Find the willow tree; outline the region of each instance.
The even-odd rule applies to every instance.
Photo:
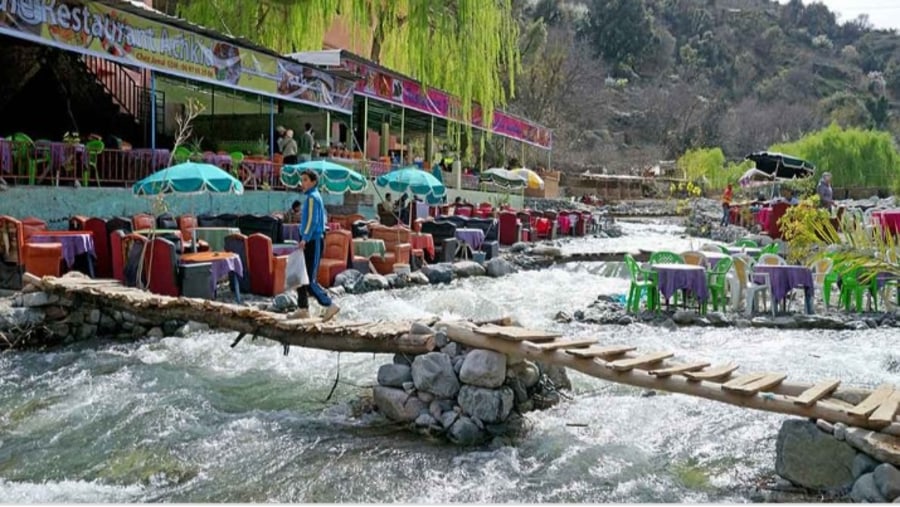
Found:
[[[484,121],[490,123],[494,108],[505,103],[514,90],[514,77],[519,68],[518,27],[513,15],[512,0],[176,0],[168,0],[168,9],[191,21],[228,34],[243,37],[280,52],[321,50],[325,33],[339,15],[358,40],[367,40],[371,34],[370,60],[412,76],[429,86],[443,89],[460,98],[460,118],[467,122],[471,119],[473,101],[482,105]]]

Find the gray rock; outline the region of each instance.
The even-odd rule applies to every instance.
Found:
[[[852,466],[856,453],[850,446],[819,430],[814,423],[804,420],[793,419],[783,422],[776,440],[776,457],[775,470],[777,474],[795,484],[815,490],[831,491],[849,487],[853,481]]]
[[[833,425],[833,435],[836,439],[843,442],[846,438],[847,425],[840,422],[838,422]]]
[[[455,342],[451,342],[446,345],[439,350],[444,354],[445,354],[451,358],[454,358],[459,355],[459,345]]]
[[[893,500],[900,497],[900,470],[890,464],[884,463],[877,466],[872,474],[876,485],[881,496],[889,501]]]
[[[415,425],[421,427],[429,427],[433,425],[437,424],[437,420],[428,413],[423,413],[418,416],[415,420]]]
[[[691,311],[681,310],[677,310],[673,316],[672,319],[676,324],[681,325],[691,325],[695,324],[698,316],[695,312]]]
[[[383,386],[402,388],[405,382],[412,382],[411,366],[403,364],[384,364],[379,369],[377,375],[377,383]]]
[[[857,320],[846,323],[846,327],[853,330],[866,330],[871,327],[864,321],[860,320]]]
[[[517,406],[529,400],[528,393],[526,388],[522,382],[518,377],[514,377],[507,381],[506,385],[512,389],[514,396],[514,402]]]
[[[153,327],[147,332],[147,336],[151,338],[163,338],[164,336],[163,330],[159,327]]]
[[[435,334],[434,338],[435,340],[435,344],[439,349],[444,347],[449,344],[449,339],[446,330],[438,330]]]
[[[720,312],[710,312],[705,315],[711,325],[718,327],[723,327],[731,325],[731,320],[726,317],[725,315]]]
[[[531,251],[531,255],[555,258],[562,258],[562,252],[560,248],[551,246],[539,245],[534,247]]]
[[[813,315],[797,314],[794,318],[799,328],[806,329],[828,329],[841,330],[846,328],[846,324],[839,318],[833,316],[821,315]]]
[[[486,272],[485,267],[478,263],[473,261],[464,260],[464,261],[455,262],[452,266],[453,272],[453,276],[457,278],[465,278],[470,277],[485,276]]]
[[[433,394],[423,391],[418,391],[417,393],[417,397],[424,403],[429,404],[433,401],[434,401],[435,397]]]
[[[414,361],[414,356],[410,356],[402,353],[398,353],[394,355],[392,360],[393,364],[399,364],[411,366],[413,359]]]
[[[405,381],[407,382],[403,382],[401,386],[404,391],[408,394],[412,394],[416,392],[416,390],[414,382],[410,381]]]
[[[460,381],[470,385],[489,388],[496,388],[502,385],[506,376],[506,356],[498,352],[487,350],[476,349],[469,352],[466,356],[459,374]]]
[[[450,283],[453,278],[453,266],[448,263],[441,263],[437,264],[434,264],[423,266],[421,271],[427,278],[430,284]]]
[[[538,363],[538,368],[541,373],[549,379],[549,380],[556,388],[566,390],[571,390],[572,386],[571,382],[567,375],[566,368],[561,366],[545,363]]]
[[[634,320],[631,316],[627,315],[624,315],[617,320],[617,324],[622,326],[626,326],[631,324],[635,321]]]
[[[678,325],[671,318],[667,318],[662,322],[661,327],[667,330],[671,331],[675,331],[678,329]]]
[[[83,340],[91,339],[97,337],[98,326],[91,324],[84,324],[79,327],[77,335],[78,339]]]
[[[433,400],[429,405],[429,412],[436,420],[440,420],[442,412],[441,406],[438,400]]]
[[[510,246],[509,251],[511,253],[521,253],[525,252],[528,248],[528,244],[523,242],[517,242]]]
[[[363,279],[363,275],[360,271],[353,269],[349,269],[340,273],[336,276],[334,285],[343,287],[346,292],[353,295],[362,289]]]
[[[886,503],[887,499],[883,497],[876,486],[872,472],[863,475],[854,483],[850,494],[850,498],[857,503]]]
[[[88,314],[87,318],[87,322],[91,324],[99,324],[101,316],[100,310],[96,309],[92,309]]]
[[[465,356],[463,355],[459,355],[452,357],[451,361],[453,365],[454,373],[458,376],[464,362]]]
[[[44,320],[44,312],[38,308],[14,307],[4,307],[4,311],[0,312],[0,329],[5,328],[22,327],[43,322]]]
[[[880,463],[864,453],[859,452],[856,456],[852,465],[852,471],[854,479],[857,479],[867,473],[872,473]]]
[[[482,443],[487,438],[487,434],[482,430],[468,417],[461,417],[448,429],[447,436],[450,441],[458,445],[474,445]]]
[[[450,398],[456,396],[460,389],[460,385],[449,356],[439,352],[433,352],[416,356],[412,364],[412,377],[417,389],[428,392],[442,398]]]
[[[70,333],[70,326],[66,323],[57,321],[52,323],[47,324],[47,329],[52,336],[63,338],[68,337]]]
[[[296,291],[288,291],[277,295],[273,298],[271,306],[271,311],[279,313],[286,313],[296,308],[297,308]]]
[[[390,284],[384,276],[375,273],[364,274],[362,284],[365,291],[385,290],[390,288]]]
[[[890,435],[854,427],[849,427],[846,432],[846,442],[858,450],[869,455],[880,462],[892,464],[896,466],[900,466],[900,438]]]
[[[429,284],[429,279],[425,274],[420,271],[416,271],[408,275],[408,280],[411,285],[425,285]]]
[[[737,318],[734,322],[734,327],[738,328],[739,329],[747,328],[751,327],[751,323],[749,320],[742,318]]]
[[[506,419],[512,408],[514,400],[513,390],[505,386],[499,389],[493,389],[464,385],[460,390],[458,400],[465,414],[488,423],[500,422]]]
[[[59,296],[48,294],[44,292],[35,292],[23,294],[22,293],[21,306],[29,308],[45,306],[58,303],[60,300]]]
[[[524,361],[510,368],[515,372],[515,377],[520,380],[525,388],[530,388],[537,384],[540,379],[540,371],[538,366],[532,362],[528,361]]]
[[[448,429],[460,418],[460,414],[453,410],[449,410],[444,412],[440,415],[439,420],[444,428]]]
[[[554,317],[554,321],[560,323],[569,323],[574,319],[571,315],[564,311],[559,311]]]
[[[391,274],[383,275],[388,284],[390,288],[403,288],[398,286],[399,280],[398,274],[393,273],[389,273]],[[407,285],[404,282],[404,287]]]
[[[395,421],[408,422],[415,421],[425,406],[417,397],[411,396],[401,389],[382,386],[375,386],[373,390],[374,401],[380,412],[390,419]]]
[[[506,276],[510,274],[515,273],[516,269],[511,263],[504,258],[500,257],[496,257],[486,261],[484,265],[486,273],[489,277],[496,278]]]
[[[422,323],[418,322],[414,322],[411,326],[410,330],[410,334],[421,335],[429,335],[434,334],[434,330],[428,326]]]

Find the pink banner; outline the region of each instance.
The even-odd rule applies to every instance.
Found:
[[[355,88],[357,94],[396,104],[417,111],[453,121],[459,121],[461,117],[459,113],[458,100],[447,93],[437,89],[429,88],[423,92],[423,87],[416,81],[401,78],[372,66],[349,59],[343,59],[342,67],[360,76]],[[491,129],[493,133],[502,135],[546,149],[552,148],[552,135],[549,129],[527,120],[495,109]],[[484,128],[481,107],[475,104],[472,114],[472,125],[479,128]]]

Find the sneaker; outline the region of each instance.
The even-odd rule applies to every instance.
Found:
[[[327,307],[326,307],[322,315],[322,322],[326,322],[332,319],[340,310],[339,305],[333,304]]]
[[[294,312],[288,314],[287,319],[291,320],[298,319],[310,319],[310,314],[308,309],[299,309]]]

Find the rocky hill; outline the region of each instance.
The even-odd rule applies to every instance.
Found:
[[[568,172],[598,171],[627,172],[676,158],[688,148],[720,146],[730,159],[817,130],[835,121],[845,127],[858,126],[890,130],[897,139],[900,135],[900,37],[896,32],[877,31],[866,17],[841,22],[822,3],[805,6],[798,0],[783,4],[766,0],[521,0],[515,3],[521,26],[522,71],[516,83],[516,97],[510,108],[554,128],[553,165]]]

